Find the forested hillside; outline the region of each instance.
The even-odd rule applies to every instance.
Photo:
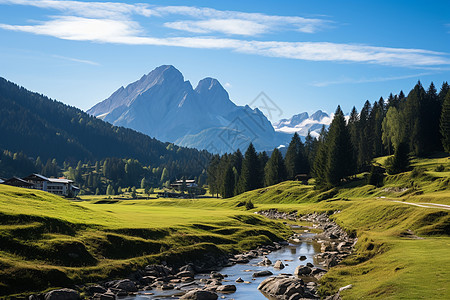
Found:
[[[308,133],[304,144],[295,133],[283,159],[278,149],[273,150],[270,159],[265,152],[258,154],[251,144],[244,155],[239,151],[221,156],[214,156],[208,170],[208,180],[211,192],[228,197],[259,188],[276,184],[285,180],[292,180],[302,173],[302,181],[314,176],[316,186],[323,188],[335,187],[352,179],[356,173],[370,172],[369,183],[375,185],[382,184],[382,178],[385,170],[389,175],[407,171],[409,166],[409,160],[411,156],[423,157],[433,153],[445,151],[450,153],[450,89],[448,83],[444,81],[439,92],[432,82],[426,91],[419,81],[406,97],[402,90],[396,95],[390,94],[386,102],[382,97],[372,104],[367,100],[359,113],[354,106],[347,121],[340,106],[338,106],[328,130],[323,127],[319,138],[315,139]],[[373,158],[392,154],[384,169],[372,162]]]
[[[91,166],[97,161],[103,165],[106,158],[135,159],[141,164],[157,170],[155,177],[161,177],[163,171],[166,170],[165,179],[174,178],[185,176],[191,177],[200,175],[208,163],[210,156],[208,152],[176,146],[172,144],[162,142],[130,129],[115,126],[91,116],[76,108],[27,90],[0,77],[0,177],[6,177],[23,174],[32,171],[43,172],[50,176],[58,176],[63,166],[66,170],[71,166],[76,167],[81,162],[92,162]]]

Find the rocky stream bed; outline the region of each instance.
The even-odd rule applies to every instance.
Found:
[[[102,282],[96,285],[76,287],[76,289],[64,289],[54,290],[47,293],[29,296],[29,300],[81,300],[80,291],[84,292],[86,298],[96,300],[107,300],[122,299],[126,300],[157,299],[190,299],[194,300],[225,299],[278,299],[283,300],[320,299],[317,291],[318,281],[327,271],[327,269],[336,265],[350,254],[357,239],[348,234],[324,214],[310,214],[299,217],[296,212],[285,213],[274,210],[256,212],[258,214],[273,219],[282,219],[296,221],[305,221],[313,223],[312,227],[293,225],[294,234],[286,241],[261,246],[248,252],[227,257],[204,257],[180,267],[169,266],[164,262],[158,265],[149,265],[125,279]],[[313,229],[320,229],[321,233],[313,234],[309,232]],[[339,299],[339,292],[329,299]]]

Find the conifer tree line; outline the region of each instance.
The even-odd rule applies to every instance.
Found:
[[[382,97],[373,103],[366,101],[359,113],[354,106],[347,120],[340,106],[337,107],[334,117],[328,129],[323,126],[319,136],[315,139],[309,132],[303,144],[298,135],[294,134],[284,158],[279,149],[274,149],[269,158],[266,151],[258,154],[251,143],[243,156],[239,150],[232,154],[214,155],[207,171],[210,194],[219,194],[226,198],[251,190],[275,184],[285,180],[293,180],[298,174],[308,174],[314,177],[316,185],[320,187],[330,187],[337,186],[357,173],[373,170],[372,159],[376,157],[395,154],[388,161],[388,172],[392,174],[405,171],[408,165],[408,155],[424,156],[440,150],[450,153],[450,87],[445,81],[438,92],[432,82],[426,91],[419,81],[406,97],[402,90],[398,95],[390,94],[386,102]]]
[[[228,198],[255,189],[276,184],[286,180],[293,180],[297,174],[309,174],[308,150],[302,142],[297,133],[295,133],[288,147],[285,157],[284,158],[279,149],[275,148],[269,157],[265,151],[258,154],[251,143],[243,156],[239,148],[235,153],[229,154],[225,154],[221,156],[215,155],[212,159],[207,171],[207,180],[211,194],[216,195],[220,195],[224,198]]]

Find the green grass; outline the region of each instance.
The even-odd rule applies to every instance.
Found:
[[[448,253],[450,246],[450,211],[436,208],[423,208],[391,201],[424,202],[450,204],[450,185],[449,180],[450,160],[447,156],[413,160],[413,171],[385,177],[385,185],[379,188],[365,184],[365,174],[360,174],[339,189],[319,190],[292,181],[253,191],[225,200],[215,198],[128,200],[108,199],[104,196],[86,196],[80,201],[69,201],[44,192],[14,188],[0,185],[0,295],[43,290],[47,288],[102,280],[122,276],[144,265],[164,260],[174,264],[180,264],[199,257],[203,254],[243,251],[287,236],[291,232],[281,222],[268,220],[252,213],[259,210],[275,208],[284,211],[296,211],[300,214],[339,211],[331,216],[338,224],[359,237],[354,253],[322,278],[320,290],[324,295],[336,292],[339,287],[352,284],[353,288],[342,292],[343,299],[450,299],[450,257]],[[248,211],[240,204],[251,200],[255,208]],[[443,172],[434,171],[441,163],[445,167]],[[421,238],[411,238],[410,231]],[[383,164],[384,158],[379,158],[376,162]]]
[[[5,295],[21,292],[36,291],[51,287],[84,282],[92,282],[116,276],[123,276],[139,267],[149,263],[164,260],[175,263],[181,263],[180,256],[187,260],[197,258],[205,252],[233,252],[247,250],[261,244],[284,238],[289,234],[289,230],[279,222],[268,220],[246,211],[242,208],[235,208],[233,203],[219,199],[186,199],[99,201],[101,197],[95,197],[89,201],[69,201],[44,192],[17,188],[0,185],[0,294]]]

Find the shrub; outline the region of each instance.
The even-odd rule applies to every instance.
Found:
[[[253,209],[254,207],[253,202],[252,204],[251,200],[248,200],[245,205],[246,209],[249,210]]]
[[[437,166],[434,171],[439,172],[443,172],[445,169],[444,165],[440,164],[442,165]]]
[[[374,186],[379,187],[383,185],[384,173],[384,169],[380,167],[372,165],[369,175],[367,179],[367,183]]]
[[[408,147],[406,143],[400,143],[395,151],[394,155],[393,157],[389,157],[386,161],[386,171],[391,175],[396,174],[407,171],[409,167],[409,162]]]

